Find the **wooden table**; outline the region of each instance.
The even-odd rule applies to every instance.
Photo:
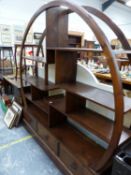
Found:
[[[109,81],[107,80],[111,81],[111,74],[108,74],[104,73],[106,74],[100,73],[94,73],[95,76],[99,79],[106,81]],[[122,82],[124,87],[129,87],[127,88],[131,90],[131,85],[130,87],[131,83],[131,77],[130,79],[128,78],[122,78]]]

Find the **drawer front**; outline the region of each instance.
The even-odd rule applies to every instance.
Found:
[[[38,122],[38,131],[37,129],[38,134],[45,142],[57,155],[58,150],[57,152],[57,149],[58,141],[54,136],[50,134],[48,130],[41,124]]]
[[[86,168],[81,165],[80,162],[77,161],[74,154],[74,157],[67,149],[66,147],[61,144],[60,147],[60,158],[62,161],[67,167],[74,175],[87,175],[87,171]]]
[[[24,111],[24,117],[29,124],[31,125],[32,129],[35,129],[33,130],[37,131],[37,120],[29,114],[28,113]]]

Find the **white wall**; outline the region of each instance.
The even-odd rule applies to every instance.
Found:
[[[70,13],[69,22],[69,30],[72,31],[76,31],[83,32],[85,33],[84,38],[89,40],[93,40],[94,39],[94,35],[92,31],[88,25],[87,27],[87,25],[79,16],[74,13],[72,13],[71,15]],[[99,0],[95,0],[89,1],[91,0],[85,0],[79,1],[77,0],[79,2],[78,4],[81,2],[82,5],[86,5],[94,7],[95,5],[95,8],[100,9],[101,9],[101,4]],[[76,2],[75,0],[72,1]]]
[[[125,6],[117,2],[114,2],[113,5],[108,8],[105,12],[121,29],[125,34],[127,38],[131,38],[131,8]],[[109,34],[110,38],[113,38],[113,35],[110,34],[110,36]]]
[[[27,27],[26,26],[31,17],[40,6],[43,5],[43,1],[41,0],[33,0],[35,1],[30,0],[26,1],[16,0],[10,0],[12,1],[6,0],[1,0],[0,3],[0,24],[6,24],[11,26],[11,28],[12,34],[11,32],[12,42],[14,38],[13,31],[15,25]],[[0,40],[0,44],[2,44],[1,39]],[[46,3],[46,0],[44,0],[44,3]],[[38,24],[37,26],[39,26]],[[12,43],[13,45],[13,42]]]
[[[125,6],[117,2],[114,2],[104,13],[112,19],[120,28],[124,33],[127,38],[131,38],[131,18],[131,8]],[[96,39],[94,35],[90,29],[91,28],[87,27],[85,23],[78,17],[75,16],[77,15],[72,14],[69,21],[69,30],[73,30],[77,29],[77,31],[82,31],[82,29],[85,33],[85,38],[91,40],[96,40]],[[116,36],[107,25],[97,18],[93,16],[92,16],[96,21],[97,23],[101,28],[104,32],[108,39],[110,41],[115,38],[116,38]],[[100,1],[86,1],[88,6],[89,5],[90,5],[101,10],[101,6]]]

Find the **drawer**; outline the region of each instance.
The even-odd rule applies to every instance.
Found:
[[[76,159],[75,155],[73,156],[67,149],[63,144],[60,144],[60,151],[59,155],[61,160],[74,175],[86,175],[88,174],[88,170],[80,164],[81,163],[77,160]]]
[[[38,134],[45,142],[55,153],[56,155],[58,151],[57,152],[58,148],[58,140],[45,128],[42,124],[38,122],[38,131],[37,129]]]
[[[28,123],[29,123],[33,130],[34,129],[36,132],[37,130],[37,120],[29,114],[28,113],[24,111],[24,113],[23,111],[24,117]]]

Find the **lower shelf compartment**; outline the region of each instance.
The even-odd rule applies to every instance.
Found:
[[[88,109],[82,109],[84,110],[76,111],[74,113],[70,113],[68,114],[69,118],[76,122],[83,127],[97,136],[103,140],[108,143],[110,143],[111,137],[113,132],[114,122],[101,115]],[[123,127],[123,130],[120,138],[119,145],[123,144],[125,141],[131,138],[131,132],[130,130]]]
[[[78,175],[85,175],[89,174],[87,168],[85,167],[81,164],[80,164],[79,160],[78,160],[73,156],[75,155],[72,155],[68,149],[62,144],[60,146],[60,152],[59,156],[60,160],[64,163],[73,174]]]
[[[70,126],[70,124],[66,123],[65,124],[58,126],[54,128],[51,128],[51,131],[54,136],[58,138],[61,144],[59,145],[64,145],[70,154],[75,157],[75,160],[79,160],[83,166],[87,167],[91,167],[91,168],[95,167],[96,162],[97,163],[104,153],[105,149],[100,146],[87,137],[84,136],[79,132]]]
[[[59,108],[61,112],[63,112],[64,114],[65,110],[65,99],[64,95],[58,95],[42,98],[44,99],[36,100],[32,100],[31,96],[32,95],[27,93],[26,95],[26,99],[32,103],[37,107],[38,107],[46,113],[48,114],[49,112],[49,105],[52,104],[54,106],[59,106],[56,108]]]
[[[58,154],[58,153],[59,149],[58,151],[59,141],[56,139],[58,138],[56,138],[50,133],[48,129],[45,128],[42,124],[38,122],[37,125],[38,126],[37,133],[42,139],[43,141],[44,139],[44,141],[52,150],[57,156]]]
[[[38,121],[45,126],[48,126],[48,115],[42,111],[37,109],[37,107],[36,107],[32,104],[28,104],[28,108],[27,108],[23,110],[24,118],[28,121],[31,126],[34,125],[32,126],[36,125],[36,124]],[[36,128],[37,130],[37,125]]]
[[[34,130],[26,120],[27,119],[23,119],[24,124],[27,130],[32,133],[34,137],[38,142],[42,148],[46,151],[49,156],[60,169],[65,175],[72,175],[72,174],[65,165],[59,158],[52,150],[45,142],[38,134],[35,130],[34,132]]]
[[[101,156],[104,150],[100,148],[99,151],[96,151],[93,153],[96,145],[97,148],[97,145],[90,140],[81,139],[79,133],[78,133],[74,130],[72,130],[68,124],[64,124],[62,128],[62,130],[68,129],[70,128],[69,132],[65,132],[67,133],[63,135],[63,139],[59,137],[61,137],[58,133],[56,134],[57,130],[60,134],[61,130],[61,127],[56,129],[57,128],[51,128],[50,131],[45,127],[38,122],[37,123],[37,127],[38,125],[39,129],[35,130],[34,129],[26,119],[23,120],[26,126],[34,135],[41,143],[44,148],[48,149],[49,153],[52,154],[53,158],[58,164],[58,166],[62,166],[64,169],[65,174],[72,175],[72,174],[77,175],[96,175],[96,174],[88,165],[91,165],[92,161],[94,163],[99,156]],[[67,139],[67,138],[70,131],[71,136],[73,136],[75,137],[71,139],[73,140]],[[76,140],[78,146],[82,145],[80,149],[77,149],[76,144]],[[94,153],[94,158],[90,158],[91,154],[92,156]],[[86,154],[87,155],[83,157],[84,154]],[[86,158],[88,158],[87,160],[83,160]],[[85,164],[84,166],[84,162],[86,162]],[[86,149],[87,144],[88,146]],[[66,136],[66,138],[64,138],[64,137]],[[62,141],[65,140],[64,142]]]

